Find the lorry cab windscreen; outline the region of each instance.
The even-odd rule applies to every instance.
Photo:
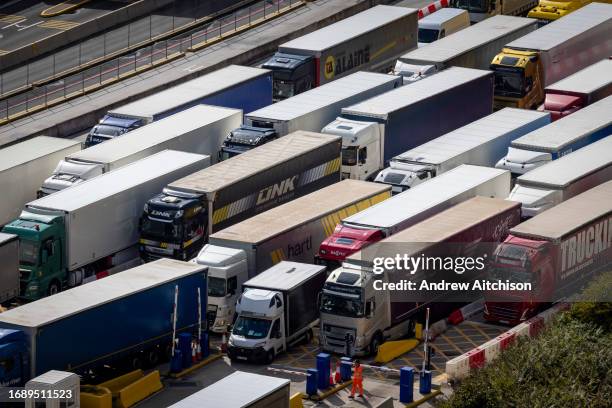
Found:
[[[232,334],[244,337],[250,339],[261,339],[267,337],[271,324],[270,320],[256,318],[243,316],[239,316],[234,326],[233,327]]]
[[[357,158],[358,146],[347,146],[349,147],[344,147],[343,146],[341,155],[342,157],[342,165],[351,166],[356,165],[357,163]]]
[[[488,0],[453,0],[451,3],[451,7],[458,8],[474,12],[483,13],[488,13],[488,4],[489,4]]]
[[[521,98],[525,95],[525,91],[523,71],[524,70],[515,68],[494,66],[490,67],[494,70],[494,91],[495,95]]]
[[[363,305],[361,301],[347,298],[327,293],[323,293],[321,300],[321,306],[320,310],[322,313],[326,313],[348,317],[357,318],[363,317]]]
[[[423,43],[431,43],[437,40],[438,38],[439,32],[437,29],[419,28],[418,31],[418,42]]]
[[[223,278],[214,277],[208,276],[208,296],[213,297],[224,297],[226,294],[226,280]]]
[[[35,266],[39,264],[39,246],[37,242],[25,239],[21,239],[19,247],[20,251],[20,264],[24,265]]]
[[[165,222],[153,219],[146,215],[143,217],[142,230],[142,236],[144,237],[157,238],[167,240],[170,236],[173,241],[180,241],[182,234],[182,225],[171,222]]]
[[[282,100],[289,98],[295,95],[295,84],[293,81],[289,81],[278,79],[274,79],[273,84],[273,94],[275,99]]]

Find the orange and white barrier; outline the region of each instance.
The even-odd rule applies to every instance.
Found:
[[[418,11],[418,19],[420,19],[427,15],[431,14],[438,10],[449,6],[449,0],[440,0],[433,3],[428,6],[423,8]]]
[[[453,381],[462,379],[468,376],[471,370],[483,367],[487,363],[497,358],[502,352],[513,344],[519,336],[533,337],[537,336],[544,326],[550,322],[553,317],[559,312],[566,309],[570,306],[564,303],[560,303],[544,311],[530,319],[514,327],[493,339],[459,356],[447,361],[445,370],[449,381]]]

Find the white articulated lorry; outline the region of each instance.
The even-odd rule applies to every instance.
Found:
[[[342,136],[342,178],[373,180],[378,172],[384,168],[392,157],[491,113],[493,92],[492,73],[488,71],[456,67],[452,67],[435,76],[408,86],[404,86],[348,107],[343,108],[341,116],[323,128],[322,132]]]
[[[222,160],[241,153],[298,130],[319,132],[322,128],[340,114],[342,108],[357,103],[401,86],[402,82],[400,77],[384,74],[360,71],[263,108],[246,114],[244,120],[244,125],[229,134],[222,147],[221,156]]]
[[[390,166],[381,171],[374,181],[391,185],[394,193],[399,193],[437,176],[462,164],[468,164],[493,167],[505,153],[513,140],[550,123],[550,117],[548,113],[509,108],[501,110],[401,154],[391,159]]]
[[[469,254],[475,243],[485,243],[478,251],[486,250],[492,255],[494,247],[488,248],[488,244],[503,241],[509,229],[520,222],[520,204],[510,201],[485,197],[474,197],[427,219],[375,244],[366,251],[360,251],[348,257],[342,266],[332,271],[326,281],[321,298],[320,331],[320,344],[323,350],[344,353],[348,346],[350,355],[376,354],[380,345],[385,341],[397,339],[414,334],[415,323],[424,323],[425,308],[431,308],[431,321],[437,321],[446,317],[454,309],[461,305],[448,301],[440,302],[445,294],[441,290],[438,297],[431,291],[425,302],[410,290],[391,289],[383,285],[391,283],[396,284],[401,277],[395,278],[402,273],[392,268],[374,272],[374,258],[416,257],[446,257],[455,253]],[[416,285],[429,270],[420,267],[413,271]]]
[[[209,156],[166,150],[54,194],[27,203],[19,218],[4,227],[3,232],[18,235],[20,239],[21,252],[20,263],[22,297],[31,300],[56,293],[63,288],[76,286],[126,269],[141,262],[138,256],[138,225],[143,206],[148,198],[172,181],[210,165]]]
[[[319,323],[319,313],[316,302],[326,280],[326,270],[325,266],[283,261],[244,283],[244,291],[238,300],[236,307],[236,316],[228,343],[228,356],[233,360],[261,361],[270,364],[279,353],[286,351],[290,346],[303,339],[308,343],[313,337],[313,327]]]
[[[521,37],[537,28],[537,24],[535,20],[525,18],[508,16],[497,16],[469,27],[432,43],[424,45],[401,56],[394,67],[394,74],[404,76],[404,82],[414,82],[452,66],[488,70],[492,59],[506,43]]]
[[[211,157],[211,162],[216,163],[221,144],[228,133],[241,123],[243,113],[239,110],[206,105],[198,105],[120,137],[66,156],[57,165],[52,175],[45,180],[40,190],[39,196],[48,195],[151,155],[167,149],[207,155]]]
[[[68,155],[81,150],[81,143],[77,141],[44,136],[40,136],[11,146],[0,149],[0,191],[5,192],[0,200],[0,226],[18,217],[24,204],[36,198],[37,191],[42,183],[51,173],[59,161]]]
[[[612,179],[612,135],[577,151],[569,154],[516,178],[516,183],[508,199],[522,203],[522,218],[532,217],[564,201],[589,189]]]
[[[505,156],[494,166],[501,169],[508,170],[515,176],[522,175],[581,148],[612,134],[612,95],[583,108],[566,117],[562,118],[512,141]]]
[[[320,247],[319,254],[320,259],[334,268],[348,256],[369,245],[419,222],[451,206],[478,195],[487,197],[506,198],[510,191],[510,173],[502,170],[472,165],[461,165],[443,174],[367,209],[346,218],[337,225],[332,235],[326,239]]]
[[[207,313],[208,327],[214,332],[224,332],[233,315],[237,296],[241,293],[244,282],[282,260],[314,263],[320,243],[333,233],[335,225],[343,219],[390,197],[390,188],[383,185],[354,180],[345,180],[333,184],[264,212],[256,215],[213,234],[209,238],[209,244],[205,245],[196,258],[196,262],[209,267],[208,305]]]

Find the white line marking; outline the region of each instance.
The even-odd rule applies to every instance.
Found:
[[[42,23],[42,21],[38,21],[38,22],[31,24],[32,25],[22,27],[17,30],[17,31],[21,31],[26,29],[37,25]],[[19,25],[18,27],[20,27]]]
[[[25,19],[18,21],[10,24],[6,26],[2,27],[2,29],[5,29],[23,22],[27,20],[28,19]]]

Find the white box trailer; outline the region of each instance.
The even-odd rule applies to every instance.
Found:
[[[172,181],[206,167],[210,164],[209,156],[166,150],[89,180],[73,187],[28,203],[17,220],[6,226],[3,231],[19,235],[22,245],[28,244],[31,250],[24,252],[36,260],[41,252],[41,261],[29,262],[25,255],[21,259],[22,265],[36,281],[25,289],[24,297],[37,298],[45,294],[53,294],[66,285],[73,286],[108,275],[140,262],[137,249],[139,220],[147,199]]]
[[[19,240],[16,235],[10,234],[0,233],[0,304],[19,296],[19,273]]]
[[[44,181],[41,190],[41,195],[48,195],[96,176],[110,171],[167,149],[207,155],[211,157],[211,162],[216,163],[220,146],[228,133],[242,122],[242,114],[240,110],[207,105],[199,105],[157,121],[148,126],[137,129],[123,136],[66,156],[59,163],[51,176]]]
[[[518,138],[512,141],[507,153],[496,165],[497,168],[508,170],[517,176],[533,170],[612,134],[612,95],[570,115]]]
[[[532,19],[510,16],[498,15],[411,51],[401,56],[398,60],[394,70],[395,74],[404,76],[406,82],[413,82],[452,66],[488,70],[492,59],[504,45],[529,33],[537,28],[537,22]]]
[[[42,183],[54,169],[58,162],[68,155],[81,150],[81,143],[77,141],[44,136],[40,136],[8,147],[0,149],[0,191],[4,192],[0,201],[0,226],[18,217],[24,204],[36,198],[36,193]]]
[[[244,125],[230,133],[223,145],[221,156],[225,158],[241,153],[298,130],[319,132],[323,127],[339,115],[342,108],[362,101],[401,86],[402,82],[401,78],[396,76],[361,71],[347,76],[268,106],[245,115]]]
[[[169,408],[194,408],[215,407],[238,408],[285,408],[289,407],[290,389],[291,380],[240,371],[236,371],[207,387],[193,394],[170,406]]]
[[[522,216],[525,218],[534,216],[560,203],[589,189],[612,179],[612,135],[579,150],[547,164],[517,178],[516,184],[508,198],[522,203]]]
[[[592,64],[612,55],[612,4],[591,3],[566,16],[506,44],[491,61],[491,68],[495,74],[495,102],[497,107],[510,106],[521,108],[536,108],[544,101],[544,88]]]
[[[391,159],[390,166],[379,173],[375,181],[390,184],[396,193],[404,191],[456,167],[462,164],[466,164],[493,167],[505,153],[513,140],[550,123],[550,117],[549,113],[510,108],[505,108],[401,154]]]

